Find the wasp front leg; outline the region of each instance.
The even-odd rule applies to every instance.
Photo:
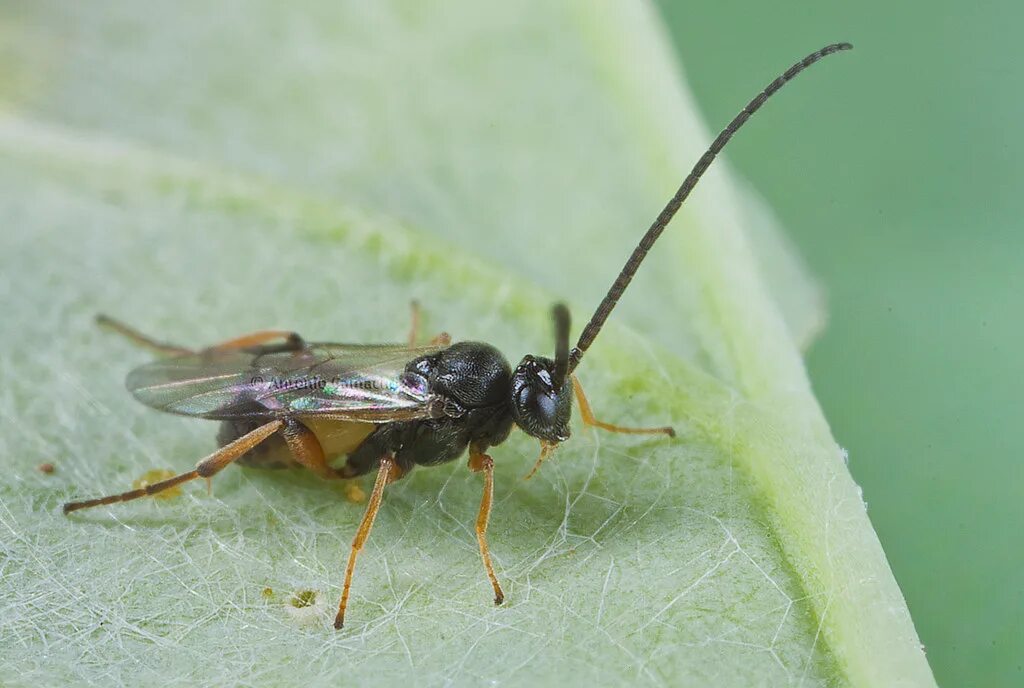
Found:
[[[594,415],[589,402],[577,377],[573,374],[572,381],[575,395],[579,407],[581,418],[585,425],[602,429],[613,433],[634,434],[664,434],[670,437],[675,437],[675,432],[673,428],[668,426],[662,427],[645,428],[625,427],[604,422],[597,419]]]
[[[493,459],[483,451],[481,447],[471,445],[468,466],[472,472],[484,472],[484,489],[476,522],[475,529],[481,556],[487,575],[492,585],[495,594],[494,601],[495,605],[501,605],[504,600],[504,594],[493,568],[486,535],[493,501]]]

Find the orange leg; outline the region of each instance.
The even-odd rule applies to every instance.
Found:
[[[301,336],[292,331],[282,330],[264,330],[245,335],[208,347],[205,351],[221,351],[257,349],[256,353],[272,353],[280,351],[299,351],[306,347]],[[281,344],[274,346],[267,345],[267,341],[284,340]]]
[[[298,463],[325,479],[333,479],[340,478],[339,472],[327,464],[326,457],[322,446],[316,435],[298,420],[287,419],[282,434],[293,456]]]
[[[579,407],[582,421],[589,426],[596,427],[611,432],[629,434],[664,434],[675,438],[675,430],[671,427],[639,428],[618,426],[597,420],[594,415],[588,400],[577,377],[573,375],[572,380],[575,394]]]
[[[412,300],[410,304],[411,320],[408,338],[408,345],[411,349],[416,346],[420,324],[420,306],[418,300]]]
[[[429,345],[434,346],[448,346],[451,342],[451,336],[446,332],[442,332],[433,338],[429,341]]]
[[[544,441],[541,441],[541,452],[533,467],[524,478],[524,480],[529,480],[538,471],[545,460],[547,459],[557,446],[557,443]]]
[[[410,302],[411,318],[411,323],[408,338],[408,345],[411,349],[417,346],[418,337],[421,321],[421,309],[418,301],[414,300]],[[443,332],[432,338],[428,343],[432,346],[446,346],[450,344],[451,338],[448,333]]]
[[[167,343],[161,342],[149,337],[119,321],[99,313],[96,317],[96,324],[123,336],[135,344],[152,350],[159,354],[171,356],[183,355],[193,353],[190,349]]]
[[[384,489],[386,485],[402,477],[403,473],[399,468],[392,457],[388,456],[381,459],[380,465],[374,485],[365,513],[353,540],[345,576],[342,595],[334,624],[334,628],[339,630],[343,628],[345,613],[349,597],[351,584],[357,557],[367,540],[380,506]]]
[[[484,472],[484,489],[475,527],[482,560],[487,574],[495,593],[494,604],[499,606],[504,600],[504,594],[495,574],[490,556],[486,533],[489,521],[493,499],[493,459],[476,447],[471,447],[468,465],[471,472]]]
[[[283,330],[266,330],[238,337],[206,348],[205,351],[221,351],[239,349],[246,349],[263,346],[268,342],[276,340],[283,340],[282,344],[267,348],[271,351],[261,352],[301,350],[304,346],[304,340],[295,332]],[[135,344],[152,350],[159,354],[173,356],[197,353],[191,349],[158,341],[111,317],[101,314],[96,317],[97,324],[123,336]]]
[[[82,509],[128,501],[155,494],[196,478],[211,478],[231,463],[285,426],[283,421],[275,420],[257,428],[221,448],[198,463],[193,470],[141,488],[105,497],[82,501],[66,503],[63,507],[64,514]]]

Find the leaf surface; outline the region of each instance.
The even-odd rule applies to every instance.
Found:
[[[655,16],[644,6],[596,11],[588,4],[478,7],[475,3],[309,3],[299,15],[277,3],[71,5],[43,2],[5,7],[2,50],[12,67],[0,85],[0,203],[8,229],[0,239],[10,356],[3,358],[2,447],[10,468],[0,480],[0,560],[7,591],[0,599],[0,669],[6,683],[356,684],[435,683],[725,685],[931,685],[931,675],[857,491],[809,389],[797,348],[821,323],[817,294],[763,209],[717,168],[669,232],[580,370],[597,413],[616,423],[676,425],[676,441],[597,435],[581,427],[533,481],[521,481],[537,450],[522,434],[497,449],[497,501],[489,538],[509,602],[493,609],[471,529],[482,485],[460,462],[415,473],[390,489],[359,567],[346,631],[328,631],[349,542],[362,510],[338,488],[303,475],[234,469],[216,477],[213,498],[194,485],[178,500],[139,502],[63,518],[58,505],[69,498],[121,490],[153,467],[184,470],[212,448],[212,425],[147,412],[122,392],[121,377],[146,356],[92,327],[93,313],[106,310],[164,339],[198,345],[268,326],[293,327],[312,340],[392,341],[405,336],[409,298],[423,302],[429,329],[496,343],[510,358],[551,349],[548,304],[566,298],[581,321],[707,138],[672,64]],[[297,608],[289,601],[306,589],[316,592],[313,606]],[[58,466],[53,476],[33,470],[46,460]]]

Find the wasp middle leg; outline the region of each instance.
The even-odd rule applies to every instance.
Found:
[[[401,478],[404,473],[392,456],[388,455],[380,459],[380,463],[375,483],[362,520],[353,539],[345,575],[342,595],[334,624],[335,629],[340,630],[344,625],[344,618],[349,596],[356,560],[368,537],[380,507],[384,489],[386,485]]]
[[[411,317],[410,328],[408,336],[408,346],[412,348],[416,347],[419,337],[419,331],[421,323],[421,310],[419,302],[413,299],[410,303],[410,311]],[[434,346],[447,346],[451,341],[450,335],[446,332],[441,332],[430,340],[428,344]]]

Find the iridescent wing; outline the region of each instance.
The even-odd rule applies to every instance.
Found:
[[[404,367],[413,359],[441,351],[444,347],[410,347],[403,345],[359,345],[318,343],[299,351],[257,354],[238,350],[208,350],[153,362],[135,369],[127,376],[126,387],[140,402],[155,409],[175,414],[213,419],[276,417],[283,415],[308,416],[375,423],[431,418],[443,416],[440,400],[429,392],[427,380],[418,374],[407,372]]]

